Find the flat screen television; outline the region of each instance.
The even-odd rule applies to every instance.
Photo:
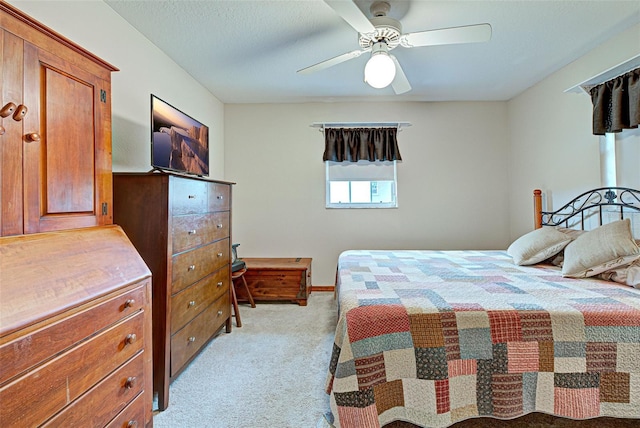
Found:
[[[159,98],[151,94],[151,161],[153,169],[170,171],[201,176],[209,176],[209,128],[205,125]]]

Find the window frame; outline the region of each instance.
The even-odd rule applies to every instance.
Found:
[[[325,161],[325,209],[391,209],[398,208],[398,195],[397,164],[397,160],[384,162],[382,163],[391,163],[393,166],[393,181],[389,180],[370,180],[354,179],[332,180],[335,181],[349,181],[349,192],[351,192],[351,183],[355,181],[368,181],[372,182],[383,181],[391,181],[392,185],[391,191],[392,197],[392,202],[382,202],[356,203],[352,202],[351,194],[349,197],[349,202],[343,203],[331,203],[331,191],[330,166],[339,166],[340,162]],[[360,164],[364,166],[368,164],[374,165],[381,162],[369,162]]]

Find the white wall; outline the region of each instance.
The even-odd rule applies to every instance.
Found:
[[[507,115],[505,102],[442,102],[438,103],[336,103],[251,105],[247,104],[225,105],[225,165],[228,178],[238,183],[234,188],[233,234],[241,257],[313,257],[313,285],[334,284],[337,256],[345,249],[489,249],[507,248],[509,233],[507,205]],[[398,136],[403,162],[398,164],[398,209],[325,209],[325,171],[322,159],[324,144],[322,133],[309,126],[312,122],[409,121],[413,125],[401,131]]]
[[[588,94],[565,93],[564,91],[640,53],[640,25],[636,25],[622,34],[603,44],[586,55],[532,87],[508,102],[509,143],[510,151],[509,160],[511,240],[533,228],[532,190],[538,188],[544,191],[548,210],[558,209],[573,197],[592,188],[601,186],[599,137],[592,134],[592,104]],[[640,189],[640,130],[628,130],[617,135],[618,185]]]
[[[121,70],[112,74],[113,171],[147,171],[151,170],[150,123],[150,94],[154,94],[210,127],[210,178],[225,179],[224,156],[224,107],[222,103],[102,1],[38,1],[9,0],[10,3],[37,20]]]

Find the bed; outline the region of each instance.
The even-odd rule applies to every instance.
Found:
[[[600,188],[584,193],[554,212],[542,211],[542,192],[534,191],[535,229],[512,243],[506,251],[409,251],[347,250],[339,256],[336,288],[339,316],[326,386],[331,408],[324,424],[339,428],[362,428],[392,426],[447,427],[457,422],[479,418],[513,419],[532,413],[579,420],[604,417],[640,424],[640,397],[640,251],[637,240],[640,223],[640,191],[623,188]]]

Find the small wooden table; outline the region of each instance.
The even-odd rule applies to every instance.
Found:
[[[275,301],[290,300],[306,307],[308,297],[311,292],[311,258],[241,258],[246,264],[247,271],[244,276],[251,294],[255,301]],[[238,299],[246,299],[247,297],[241,288],[237,289]]]

